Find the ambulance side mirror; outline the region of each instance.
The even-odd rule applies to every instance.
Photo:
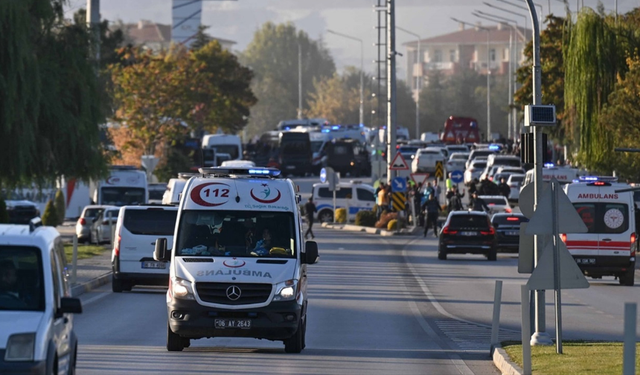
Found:
[[[317,243],[314,241],[306,241],[305,246],[305,252],[301,254],[301,259],[302,263],[307,264],[314,264],[318,262],[318,250]]]
[[[159,261],[169,261],[170,259],[171,254],[167,249],[167,238],[158,238],[155,243],[155,247],[153,256],[154,260]]]

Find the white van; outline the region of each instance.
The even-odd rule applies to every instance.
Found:
[[[601,278],[605,276],[615,276],[621,285],[634,286],[636,254],[638,244],[637,239],[635,209],[632,191],[622,192],[620,190],[631,188],[627,183],[617,183],[615,177],[583,177],[580,182],[575,182],[564,186],[564,190],[588,229],[588,233],[572,233],[560,235],[584,274],[593,278]]]
[[[167,238],[157,238],[153,257],[157,261],[170,261],[170,275],[167,296],[168,325],[167,330],[167,350],[180,351],[189,346],[192,339],[215,337],[247,337],[284,342],[285,353],[299,353],[305,346],[307,314],[307,264],[316,263],[318,257],[317,244],[313,241],[304,242],[301,217],[298,207],[300,196],[296,194],[292,180],[276,178],[281,171],[265,168],[200,168],[201,175],[192,177],[186,184],[179,208],[171,250],[167,249]]]
[[[90,181],[90,194],[93,204],[100,205],[108,205],[119,206],[137,204],[144,204],[148,202],[148,186],[146,173],[132,166],[123,166],[114,165],[110,167],[110,175],[107,179],[99,181]]]
[[[552,178],[556,178],[560,184],[568,184],[574,182],[574,180],[577,180],[580,174],[580,170],[576,168],[566,167],[544,167],[542,170],[543,181],[550,182]],[[525,177],[521,185],[523,187],[528,184],[534,182],[535,169],[531,169],[525,173]]]
[[[182,192],[186,184],[187,180],[196,174],[194,173],[179,173],[177,178],[171,178],[167,184],[167,187],[163,195],[162,202],[163,205],[174,204],[179,204]]]
[[[242,141],[239,135],[223,134],[208,134],[203,136],[202,145],[202,149],[214,149],[216,153],[216,157],[220,163],[224,160],[241,160],[243,156]],[[225,158],[222,158],[223,154]]]
[[[154,205],[152,206],[125,206],[120,209],[116,225],[114,246],[112,250],[112,291],[118,293],[124,291],[130,291],[134,285],[168,285],[169,271],[169,263],[156,261],[152,258],[156,240],[159,236],[166,236],[168,241],[172,241],[177,215],[177,206],[168,206]]]
[[[336,192],[336,208],[348,208],[348,221],[355,221],[356,214],[361,210],[372,210],[376,202],[375,193],[375,189],[371,186],[358,181],[352,181],[350,182],[342,182],[338,184],[339,188]],[[329,191],[329,183],[315,183],[312,188],[312,196],[317,209],[315,220],[322,222],[332,222],[334,213],[333,208],[333,192]]]
[[[74,322],[73,313],[82,313],[82,307],[79,299],[71,297],[63,243],[58,231],[51,227],[40,226],[41,222],[37,217],[28,225],[0,225],[0,279],[2,283],[0,294],[0,374],[74,374],[77,357],[78,340],[73,328]]]

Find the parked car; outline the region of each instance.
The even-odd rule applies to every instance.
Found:
[[[27,225],[0,225],[2,241],[0,248],[0,275],[4,281],[0,297],[0,374],[75,374],[77,358],[78,339],[74,331],[74,314],[82,313],[82,306],[79,299],[69,297],[71,293],[66,266],[66,260],[63,243],[59,233],[54,227],[41,227],[41,219],[35,218]]]
[[[477,211],[452,211],[448,216],[439,235],[438,259],[442,260],[446,260],[449,254],[481,254],[486,256],[488,260],[493,261],[497,260],[497,248],[495,230],[491,223],[488,213]]]
[[[508,179],[507,182],[511,190],[508,200],[516,202],[519,200],[519,196],[521,185],[525,178],[525,174],[511,174]]]
[[[446,168],[448,172],[457,171],[455,170],[464,171],[465,169],[465,165],[468,158],[469,154],[468,152],[453,152],[449,157],[446,164]]]
[[[529,221],[530,220],[520,213],[498,213],[492,216],[491,221],[492,226],[495,228],[497,245],[498,251],[514,252],[517,253],[519,248],[520,223]]]
[[[94,221],[100,212],[106,208],[107,208],[116,206],[94,205],[85,206],[81,214],[76,223],[76,235],[79,242],[89,242],[91,239],[91,228]]]
[[[486,166],[486,160],[474,160],[469,166],[466,170],[464,174],[464,182],[467,183],[479,178],[483,171]]]
[[[10,224],[27,224],[34,218],[38,218],[41,214],[37,205],[33,202],[26,200],[5,200],[8,215]]]
[[[102,244],[111,241],[111,230],[115,227],[119,213],[120,207],[108,207],[101,210],[95,218],[90,231],[90,242],[93,244]]]
[[[134,285],[169,285],[169,267],[166,261],[154,261],[153,256],[156,239],[161,237],[166,238],[169,243],[173,243],[173,237],[178,207],[171,205],[142,206],[125,206],[120,209],[115,231],[117,240],[114,244],[112,251],[112,291],[118,293],[124,291],[130,291]]]
[[[500,212],[511,213],[512,209],[506,197],[499,195],[480,195],[479,197],[484,200],[489,208],[491,214],[500,213]]]
[[[453,153],[465,153],[469,154],[469,148],[467,145],[461,144],[457,144],[455,145],[446,145],[445,148],[447,149],[449,156]]]
[[[477,148],[473,150],[470,153],[466,166],[468,169],[473,160],[479,157],[487,157],[490,155],[497,153],[497,151],[486,148]]]
[[[413,173],[434,173],[436,168],[437,160],[444,164],[446,160],[445,156],[442,153],[440,148],[434,148],[430,147],[423,149],[419,149],[415,157],[411,163],[411,169]]]

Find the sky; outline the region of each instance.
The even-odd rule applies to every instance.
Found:
[[[360,42],[326,33],[330,30],[361,39],[364,47],[364,70],[371,73],[374,69],[373,61],[378,54],[375,46],[377,35],[374,28],[377,24],[377,15],[372,8],[379,0],[244,0],[230,1],[204,0],[201,24],[210,26],[207,32],[212,36],[236,41],[235,50],[243,51],[252,39],[255,31],[266,22],[282,23],[289,22],[308,33],[312,39],[322,39],[334,58],[339,71],[349,64],[360,68]],[[478,10],[512,19],[522,25],[526,18],[494,8],[498,7],[526,16],[529,12],[513,6],[527,7],[525,0],[396,0],[396,25],[419,35],[423,39],[456,31],[459,25],[451,17],[470,23],[488,25],[492,23],[474,17],[471,12]],[[100,0],[101,18],[112,21],[121,20],[126,23],[134,23],[142,19],[171,25],[171,0]],[[624,13],[640,5],[640,0],[601,0],[607,12],[613,12],[617,1],[618,13]],[[541,6],[543,15],[547,14],[550,6],[552,14],[565,15],[565,6],[562,0],[533,0]],[[402,31],[397,31],[396,40],[398,53],[407,54],[403,43],[415,41],[416,37]],[[595,8],[599,0],[567,0],[570,10],[574,13],[578,5]],[[67,18],[80,8],[86,7],[87,0],[68,0]],[[398,77],[404,77],[405,57],[397,56]],[[531,27],[527,18],[527,28]]]

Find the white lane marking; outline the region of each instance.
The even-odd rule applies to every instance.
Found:
[[[421,327],[425,332],[428,336],[436,338],[439,337],[436,332],[432,329],[428,323],[421,314],[415,301],[411,300],[410,299],[409,303],[411,311]],[[453,364],[458,370],[461,374],[468,375],[474,375],[474,374],[462,359],[456,354],[448,353],[449,358]]]
[[[89,305],[98,301],[101,299],[102,299],[109,295],[111,293],[102,293],[93,297],[86,300],[87,301],[82,301],[82,305],[84,306]]]

